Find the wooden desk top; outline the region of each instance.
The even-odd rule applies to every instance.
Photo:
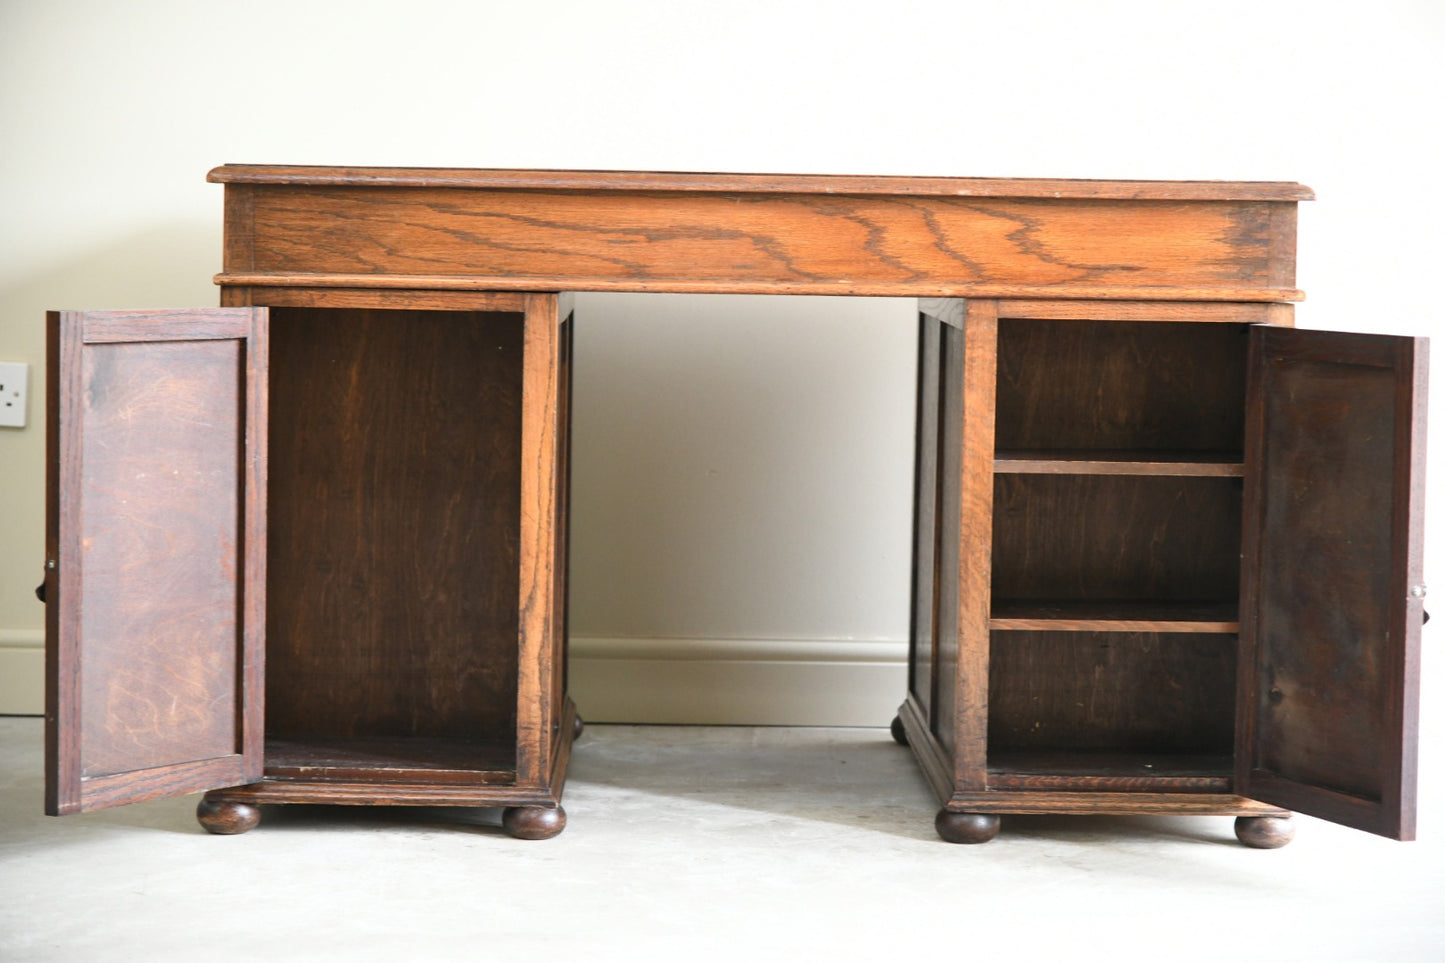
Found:
[[[228,165],[211,170],[208,180],[226,185],[226,261],[217,282],[229,288],[306,287],[456,291],[633,291],[1275,302],[1301,300],[1294,286],[1296,203],[1314,197],[1308,188],[1293,182],[1139,181],[318,167]]]
[[[1313,190],[1295,182],[1191,181],[821,175],[482,169],[226,165],[210,170],[207,180],[216,183],[325,186],[440,187],[480,189],[649,192],[654,191],[1039,198],[1083,198],[1137,200],[1242,200],[1289,201],[1314,200]]]

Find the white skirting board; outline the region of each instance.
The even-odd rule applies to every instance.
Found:
[[[39,629],[0,629],[0,715],[42,715],[44,710],[44,632]]]
[[[569,690],[584,720],[596,722],[674,724],[834,726],[888,726],[904,699],[906,683],[906,642],[894,641],[811,640],[801,641],[692,639],[639,639],[581,637],[570,640]]]
[[[634,639],[585,637],[572,639],[568,687],[585,720],[595,722],[676,724],[837,726],[887,726],[904,698],[906,682],[906,644],[898,641],[807,640]],[[43,714],[44,684],[43,631],[0,629],[0,714],[36,715]]]

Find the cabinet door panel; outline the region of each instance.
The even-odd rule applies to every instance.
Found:
[[[1253,798],[1386,836],[1413,839],[1417,729],[1421,569],[1426,344],[1425,340],[1258,327],[1251,335],[1241,599],[1241,653],[1236,756],[1238,791]]]
[[[60,814],[244,783],[259,778],[264,555],[265,311],[245,308],[174,312],[60,312],[49,315],[49,465],[47,515],[47,813]]]

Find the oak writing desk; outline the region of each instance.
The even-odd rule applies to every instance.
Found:
[[[578,716],[566,693],[566,566],[572,291],[644,291],[916,296],[920,304],[910,683],[893,734],[911,747],[939,797],[938,832],[952,842],[991,839],[1003,813],[1232,813],[1247,845],[1283,845],[1291,809],[1400,839],[1413,836],[1419,641],[1425,346],[1424,340],[1293,330],[1296,204],[1312,194],[1293,183],[1139,182],[224,166],[209,176],[226,187],[222,308],[198,311],[57,313],[50,315],[47,810],[59,814],[205,789],[200,822],[222,834],[255,826],[260,802],[502,806],[512,835],[541,839],[563,829],[562,789]]]

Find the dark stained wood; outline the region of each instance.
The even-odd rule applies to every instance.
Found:
[[[1295,301],[1293,250],[1270,235],[1302,195],[1298,186],[1169,185],[892,178],[803,178],[502,172],[221,168],[211,177],[247,194],[243,221],[228,234],[222,283],[227,285],[519,290],[634,290],[947,296],[1060,297],[1259,302]]]
[[[1274,849],[1283,847],[1293,840],[1295,833],[1294,821],[1288,816],[1242,816],[1235,819],[1234,830],[1239,841],[1248,847],[1262,849]]]
[[[987,562],[992,496],[993,411],[996,322],[991,301],[961,304],[934,301],[921,304],[919,475],[916,490],[914,612],[911,705],[928,718],[927,737],[909,739],[926,770],[942,757],[950,759],[947,776],[939,774],[934,784],[944,799],[958,787],[980,788],[985,784],[988,640],[989,571]]]
[[[518,689],[518,539],[522,526],[518,493],[522,453],[522,316],[515,314],[274,308],[271,320],[271,556],[267,688],[269,733],[291,742],[392,736],[471,740],[488,733],[512,733]]]
[[[503,829],[514,838],[525,840],[542,840],[554,837],[564,830],[566,823],[566,812],[559,804],[558,806],[517,807],[507,808],[503,814]]]
[[[1011,751],[991,753],[989,763],[989,786],[994,789],[1025,789],[1067,791],[1205,792],[1226,793],[1233,788],[1233,758],[1231,754],[1191,754],[1053,751]]]
[[[550,658],[551,675],[548,694],[552,704],[552,728],[557,738],[561,738],[569,681],[569,599],[568,584],[570,549],[571,443],[572,422],[571,407],[573,371],[572,358],[575,322],[572,316],[570,299],[559,299],[556,309],[559,326],[557,424],[556,434],[557,486],[554,516],[554,545],[553,578],[551,590],[553,637]],[[568,739],[575,741],[581,734],[583,723],[580,716],[574,716]]]
[[[957,560],[952,563],[957,574],[957,628],[958,648],[954,714],[958,726],[955,753],[955,786],[966,789],[981,787],[985,779],[989,685],[990,634],[987,625],[990,597],[990,545],[993,511],[994,398],[998,323],[994,301],[968,303],[962,333],[961,433],[960,462],[952,467],[948,489],[957,477],[957,520],[949,519],[957,533]],[[946,675],[939,690],[948,685]]]
[[[509,730],[501,729],[464,739],[393,736],[347,739],[308,738],[305,742],[269,739],[266,744],[266,778],[301,780],[307,779],[364,780],[379,782],[413,782],[421,780],[465,784],[512,784],[515,780],[515,739]]]
[[[989,753],[1024,750],[1230,755],[1233,749],[1236,646],[1233,636],[1214,634],[1168,634],[1109,632],[994,632],[989,671]]]
[[[216,183],[328,186],[386,186],[529,190],[716,192],[919,195],[992,197],[1129,199],[1136,200],[1254,200],[1295,201],[1315,199],[1312,189],[1294,182],[1117,180],[1093,179],[944,177],[845,175],[425,168],[343,167],[227,164],[213,169],[206,179]]]
[[[243,802],[249,804],[402,805],[492,807],[515,806],[553,806],[559,802],[565,785],[571,738],[558,738],[553,755],[553,768],[546,786],[520,786],[508,780],[508,770],[489,767],[488,757],[494,754],[499,767],[503,748],[461,744],[457,741],[398,739],[388,740],[383,737],[372,741],[370,750],[354,741],[349,758],[318,768],[317,762],[341,747],[314,740],[304,744],[272,745],[279,750],[277,760],[284,777],[270,775],[262,781],[209,792],[206,800]],[[564,732],[572,732],[576,706],[566,699],[563,710]],[[303,777],[298,771],[303,767],[310,769]]]
[[[984,792],[963,792],[955,794],[948,804],[949,810],[962,811],[1027,814],[1200,815],[1285,815],[1281,809],[1233,793],[1149,791],[1006,789],[992,789]]]
[[[1238,597],[1241,493],[1237,479],[1095,475],[995,475],[993,546],[993,590],[998,599],[1189,601],[1229,601]]]
[[[47,541],[49,600],[47,648],[47,813],[89,810],[243,782],[260,776],[261,690],[258,683],[264,637],[258,617],[264,606],[265,384],[254,376],[265,367],[265,311],[220,309],[202,312],[52,312],[48,317],[51,361]]]
[[[437,780],[424,770],[417,770],[414,781],[377,781],[364,771],[346,777],[334,776],[297,780],[268,778],[262,781],[208,792],[206,798],[213,801],[237,801],[255,805],[286,804],[391,806],[463,806],[468,807],[543,806],[556,804],[559,788],[542,789],[502,784]]]
[[[221,309],[199,309],[197,310],[77,312],[83,316],[84,344],[156,343],[170,341],[231,340],[239,341],[249,337],[254,326],[250,312],[240,312]]]
[[[958,687],[960,646],[960,574],[962,507],[961,481],[964,463],[962,418],[963,414],[963,331],[950,325],[939,324],[936,328],[938,339],[938,402],[936,418],[938,441],[936,457],[933,570],[933,678],[930,682],[929,725],[941,748],[953,759],[957,758],[959,692]]]
[[[999,322],[997,445],[1002,450],[1057,450],[1077,454],[1080,450],[1137,451],[1140,462],[1148,460],[1147,452],[1239,453],[1243,444],[1245,330],[1244,325],[1013,319]]]
[[[237,183],[224,190],[223,250],[223,263],[228,271],[255,271],[254,250],[255,242],[254,203],[258,188]]]
[[[1027,600],[994,599],[989,624],[991,630],[1020,630],[1122,632],[1204,633],[1237,634],[1238,628],[1237,604],[1233,602],[1212,602],[1102,599],[1070,600],[1031,599]]]
[[[916,758],[925,777],[941,801],[946,801],[952,797],[955,790],[953,751],[944,748],[937,734],[931,730],[932,720],[911,692],[899,710],[898,718],[902,724],[908,745]]]
[[[937,561],[939,552],[940,430],[941,324],[935,319],[920,309],[917,384],[911,627],[909,645],[908,689],[927,715],[933,704],[938,675],[935,670],[937,638],[934,630],[939,616],[939,584]]]
[[[959,680],[964,677],[959,661],[966,654],[961,619],[966,617],[962,602],[961,559],[974,557],[970,549],[964,547],[964,469],[970,463],[966,457],[963,421],[965,400],[964,331],[942,323],[937,328],[939,339],[939,386],[937,471],[935,525],[937,530],[933,577],[936,614],[933,627],[933,661],[935,677],[931,684],[930,726],[940,745],[956,765],[959,758],[960,710],[966,710],[969,703],[959,690]]]
[[[935,819],[935,828],[941,838],[948,842],[959,844],[979,844],[987,842],[996,837],[1000,828],[1000,817],[995,814],[956,812],[944,809],[938,812]]]
[[[1264,800],[1394,838],[1414,838],[1421,605],[1421,568],[1426,351],[1423,340],[1261,328],[1251,340],[1241,658],[1237,757],[1241,790]]]
[[[261,816],[259,808],[245,803],[226,801],[214,801],[205,796],[197,805],[197,820],[207,832],[217,835],[232,835],[244,833],[254,828],[259,824]]]
[[[242,505],[244,573],[234,594],[245,634],[272,626],[271,733],[264,779],[207,793],[201,820],[244,828],[261,802],[504,806],[515,836],[555,835],[566,818],[559,805],[578,717],[566,694],[566,579],[572,322],[557,289],[915,295],[924,299],[910,692],[897,721],[943,804],[940,834],[987,839],[1002,812],[1204,812],[1275,818],[1281,811],[1236,792],[1378,829],[1395,785],[1387,772],[1381,801],[1256,767],[1236,749],[1243,776],[1230,773],[1232,745],[1296,748],[1293,734],[1230,717],[1235,678],[1262,674],[1241,666],[1231,634],[1239,624],[1240,472],[1256,485],[1262,458],[1244,455],[1244,325],[1293,323],[1297,185],[329,168],[220,168],[212,178],[228,184],[223,303],[276,307],[279,361],[236,315],[151,318],[147,351],[190,350],[194,336],[247,341],[246,383],[276,385],[286,426],[266,434],[264,390],[243,416],[249,492]],[[1413,533],[1423,484],[1415,415],[1397,416],[1423,396],[1423,351],[1413,401],[1396,393],[1396,491],[1384,528]],[[118,778],[131,798],[215,776],[207,759],[87,782],[92,799],[108,798]],[[1404,686],[1382,695],[1382,731],[1415,738],[1414,640],[1405,639]],[[47,576],[50,634],[59,639],[82,602],[64,563]],[[271,484],[276,599],[265,605],[266,445],[288,450]],[[92,328],[93,349],[131,351],[130,317],[116,313]],[[1392,556],[1391,589],[1419,584],[1417,541]],[[260,715],[250,697],[239,739],[259,766]],[[1413,806],[1413,753],[1401,754],[1400,809]],[[447,325],[476,334],[510,322],[513,341],[451,335]],[[1419,617],[1418,600],[1386,629],[1402,640]],[[63,695],[83,676],[50,669],[50,691]],[[241,688],[261,692],[259,657],[243,666]],[[1240,838],[1274,839],[1278,825],[1248,822]],[[67,397],[78,396],[55,347],[50,360]],[[306,487],[330,469],[334,500]],[[333,364],[355,376],[327,381]],[[340,464],[312,471],[305,458]]]

